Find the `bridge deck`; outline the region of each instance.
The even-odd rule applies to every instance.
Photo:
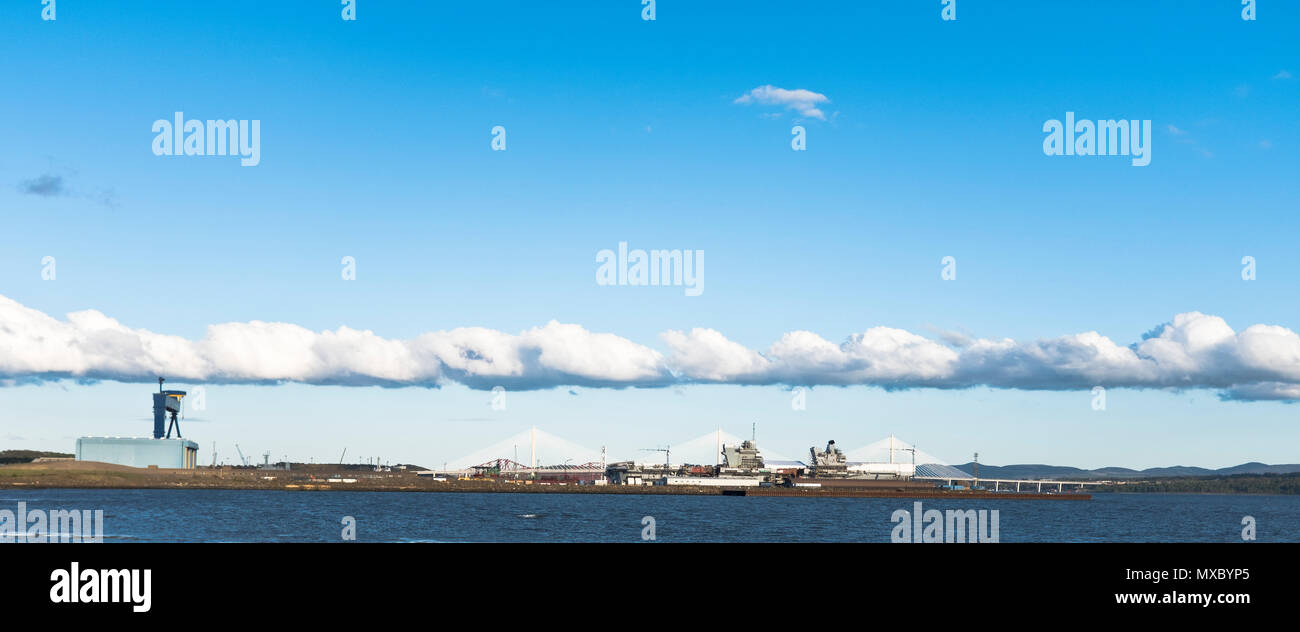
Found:
[[[1083,481],[1069,481],[1042,479],[1022,479],[976,478],[972,477],[960,478],[929,476],[916,476],[914,479],[940,481],[960,481],[1001,484],[1059,485],[1073,485],[1077,486],[1096,485],[1110,485],[1112,481],[1105,480]]]

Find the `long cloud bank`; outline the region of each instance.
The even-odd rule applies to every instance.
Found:
[[[735,342],[715,330],[667,331],[661,335],[667,354],[610,333],[593,333],[578,325],[554,322],[515,334],[474,327],[426,333],[411,339],[389,339],[347,327],[317,333],[294,324],[255,321],[212,325],[200,341],[131,328],[95,310],[72,312],[62,321],[0,295],[0,376],[7,384],[54,379],[150,381],[161,375],[180,381],[233,384],[304,383],[308,384],[401,387],[459,383],[475,389],[541,389],[562,386],[613,387],[659,387],[688,383],[812,386],[870,385],[889,389],[986,387],[1033,390],[1070,390],[1103,387],[1217,389],[1224,399],[1300,401],[1300,336],[1286,327],[1256,324],[1236,333],[1222,318],[1197,312],[1181,313],[1128,346],[1120,345],[1093,331],[1041,340],[975,339],[946,343],[890,327],[873,327],[835,344],[807,330],[787,333],[761,353]]]

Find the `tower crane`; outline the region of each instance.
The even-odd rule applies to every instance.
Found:
[[[654,448],[642,449],[642,451],[650,451],[661,452],[665,453],[665,470],[671,470],[670,447],[666,447],[664,448]]]

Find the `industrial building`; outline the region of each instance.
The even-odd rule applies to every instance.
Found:
[[[153,394],[154,428],[152,438],[134,437],[81,437],[76,442],[75,460],[100,462],[137,467],[148,467],[190,469],[197,466],[198,444],[181,437],[178,417],[186,391],[162,390],[164,379],[159,377],[159,392]],[[171,436],[173,428],[177,434],[175,440]]]
[[[190,469],[196,467],[198,444],[184,438],[163,439],[120,437],[82,437],[77,439],[75,457],[76,461],[93,461],[137,467],[148,467]]]

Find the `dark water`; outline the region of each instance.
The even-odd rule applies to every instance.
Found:
[[[53,490],[0,491],[0,509],[16,511],[19,500],[27,503],[28,510],[104,510],[105,542],[162,541],[236,542],[255,541],[341,541],[344,515],[355,517],[357,541],[438,542],[641,542],[644,516],[653,516],[656,539],[661,542],[889,542],[894,510],[913,510],[913,501],[892,499],[826,499],[613,495],[238,491],[220,490]],[[1098,494],[1090,501],[982,500],[956,501],[923,500],[923,509],[997,510],[1001,542],[1066,541],[1172,541],[1241,542],[1243,516],[1254,517],[1258,541],[1300,541],[1300,496]]]

